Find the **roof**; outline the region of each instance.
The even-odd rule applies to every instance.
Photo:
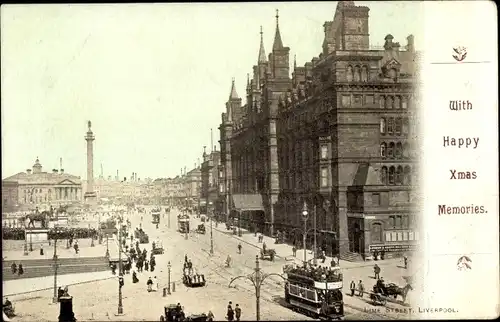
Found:
[[[24,172],[20,172],[12,176],[5,178],[3,181],[17,182],[19,184],[58,184],[62,183],[66,181],[71,184],[80,184],[82,183],[81,179],[77,176],[69,174],[53,173],[42,172],[38,173],[33,173],[29,174]]]
[[[241,211],[264,210],[263,205],[262,196],[259,194],[233,194],[233,196],[234,208]]]

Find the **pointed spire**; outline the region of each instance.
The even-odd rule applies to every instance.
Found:
[[[235,79],[233,76],[232,80],[232,84],[230,96],[230,99],[238,99],[239,97],[236,91],[235,86]]]
[[[262,26],[260,26],[260,45],[259,52],[258,63],[265,63],[266,61],[266,57],[264,47],[263,39],[263,35]]]
[[[247,90],[251,89],[250,88],[250,82],[249,73],[247,73]]]
[[[273,51],[275,50],[279,50],[283,48],[283,44],[282,42],[280,33],[279,28],[279,11],[280,10],[276,9],[276,29],[273,46]]]

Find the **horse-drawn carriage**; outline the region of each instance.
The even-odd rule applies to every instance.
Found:
[[[201,222],[203,223],[207,221],[206,215],[202,214],[203,215],[200,215]]]
[[[204,224],[200,224],[200,226],[199,224],[196,230],[196,232],[200,234],[204,234],[206,233],[206,229]]]
[[[202,274],[189,274],[185,272],[183,276],[183,284],[187,286],[188,287],[202,287],[206,285],[206,281],[204,275]]]
[[[171,304],[164,307],[165,315],[161,315],[160,317],[160,321],[208,321],[208,315],[204,313],[198,314],[192,314],[186,317],[184,312],[182,308],[175,304]]]
[[[370,294],[370,298],[374,305],[381,305],[385,306],[388,300],[392,298],[396,300],[398,296],[402,296],[402,303],[406,303],[405,302],[408,291],[413,289],[411,285],[409,284],[402,288],[393,283],[389,283],[385,285],[382,280],[381,282],[380,280],[373,286],[373,290]]]
[[[163,254],[164,252],[164,250],[162,242],[163,241],[157,240],[152,243],[152,254],[156,255],[159,254]]]
[[[273,249],[261,249],[260,253],[260,257],[262,260],[269,259],[270,261],[274,261],[275,255],[276,255],[276,251]]]
[[[134,237],[139,240],[140,245],[141,244],[145,244],[149,243],[149,236],[141,229],[137,229],[137,227],[134,233]]]

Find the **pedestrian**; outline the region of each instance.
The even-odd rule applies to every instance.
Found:
[[[21,274],[22,276],[24,272],[22,264],[19,264],[18,269],[18,273],[19,277]]]
[[[147,281],[147,289],[149,293],[150,291],[151,293],[152,289],[153,282],[150,276]]]
[[[134,270],[132,274],[132,279],[133,283],[138,283],[139,281],[138,277],[137,279],[137,274],[135,270]]]
[[[43,256],[44,254],[43,244],[40,244],[40,255]]]
[[[351,297],[352,296],[354,296],[356,287],[355,282],[352,280],[350,284]]]
[[[185,258],[185,263],[189,262],[188,261],[188,258],[186,253]]]
[[[158,291],[158,283],[157,278],[158,277],[154,276],[153,281],[153,291],[156,291],[154,292]]]
[[[358,288],[358,296],[363,297],[364,293],[364,286],[361,279],[360,281],[359,279]]]
[[[294,257],[296,257],[297,247],[296,249],[295,244],[292,248],[292,253]]]
[[[380,267],[376,264],[374,266],[374,278],[378,280],[379,278],[380,280],[380,271],[381,271]]]
[[[240,242],[238,245],[238,250],[239,254],[241,254],[242,246]]]
[[[240,321],[241,315],[241,307],[240,309],[239,304],[236,304],[235,311],[236,321]]]
[[[17,272],[17,265],[14,263],[12,263],[11,268],[12,274],[16,274]]]
[[[234,319],[234,312],[232,308],[232,302],[230,301],[227,308],[227,316],[226,316],[228,321],[233,321]]]
[[[75,241],[74,248],[77,255],[79,252],[79,248],[78,241]]]
[[[145,270],[148,271],[149,269],[149,264],[148,260],[145,260],[144,265]]]
[[[326,259],[326,254],[325,250],[322,250],[322,255],[321,253],[322,259],[322,263],[325,263]]]
[[[404,255],[404,268],[407,269],[408,265],[408,259],[406,255]]]
[[[264,242],[262,247],[264,252],[266,251],[266,247],[267,247],[266,243]]]
[[[335,267],[336,266],[335,257],[333,257],[331,261],[331,267]]]
[[[207,321],[213,321],[214,319],[214,315],[210,309],[207,315]]]

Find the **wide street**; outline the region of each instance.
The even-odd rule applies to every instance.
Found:
[[[92,283],[71,286],[69,290],[72,295],[75,315],[80,320],[158,320],[165,305],[181,302],[187,315],[212,311],[218,320],[225,318],[226,308],[229,301],[241,306],[243,320],[255,320],[255,291],[253,285],[245,279],[238,279],[231,288],[227,287],[233,277],[251,274],[255,266],[255,256],[260,253],[257,247],[239,240],[231,233],[225,231],[225,226],[221,224],[213,229],[214,245],[214,255],[210,257],[210,223],[206,223],[206,234],[197,234],[195,230],[200,221],[191,215],[191,231],[188,238],[176,231],[178,210],[173,209],[170,215],[170,228],[168,228],[168,215],[163,212],[158,230],[152,222],[149,211],[145,214],[129,214],[133,229],[142,223],[142,227],[150,236],[150,245],[140,245],[148,250],[148,257],[151,250],[151,243],[157,238],[162,240],[166,252],[162,255],[156,255],[157,266],[155,271],[138,273],[139,283],[133,285],[131,275],[126,275],[123,290],[123,304],[125,316],[116,316],[118,301],[118,284],[116,278]],[[270,276],[261,287],[260,320],[307,320],[308,318],[285,307],[283,281],[279,276]],[[20,314],[19,321],[46,320],[55,320],[58,315],[58,306],[50,305],[52,292],[31,293],[29,297],[19,298],[14,303]],[[375,308],[365,300],[344,295],[346,319],[373,319],[412,318],[406,314],[386,313],[385,309],[380,313],[368,313],[362,311]],[[206,275],[207,285],[201,288],[187,288],[181,283],[183,261],[186,254],[191,261],[196,272]],[[367,279],[371,272],[371,265],[362,267],[353,267],[344,270],[344,294],[347,290],[350,279]],[[274,262],[260,260],[260,266],[265,273],[280,273],[290,254],[282,254],[278,252],[278,256]],[[162,287],[166,287],[168,278],[167,262],[171,262],[171,281],[175,282],[175,293],[162,297]],[[157,277],[160,288],[158,292],[148,293],[146,283],[149,276]],[[230,268],[225,268],[225,260],[229,254],[233,260]],[[388,274],[397,266],[393,265],[382,270]],[[237,249],[238,242],[242,244],[242,255],[238,254]],[[395,307],[390,302],[387,307]],[[268,242],[268,247],[275,247]],[[371,289],[371,284],[364,284]],[[245,236],[250,239],[255,237],[251,236]]]

